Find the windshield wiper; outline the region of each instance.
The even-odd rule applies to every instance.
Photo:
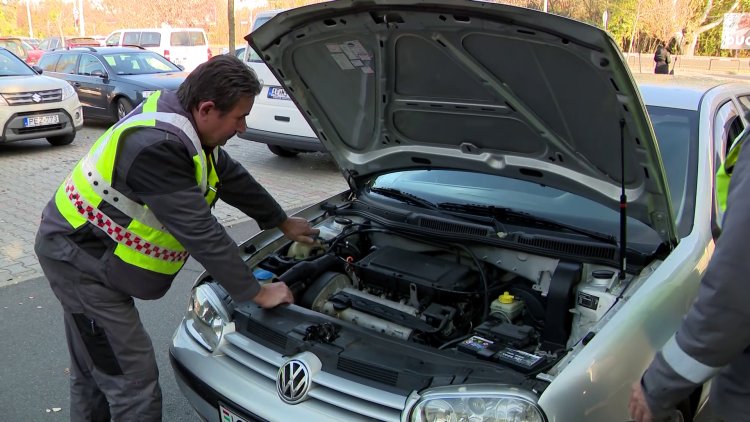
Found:
[[[415,195],[392,188],[380,188],[376,187],[368,189],[372,192],[385,196],[401,200],[401,201],[406,202],[426,208],[434,210],[440,209],[437,205],[427,200]]]
[[[457,212],[476,213],[483,215],[490,216],[504,222],[511,220],[522,222],[531,223],[544,226],[551,228],[561,229],[584,235],[597,240],[614,245],[618,245],[617,239],[612,235],[582,228],[531,214],[526,212],[515,210],[511,208],[474,204],[446,203],[438,203],[438,208],[442,210]]]

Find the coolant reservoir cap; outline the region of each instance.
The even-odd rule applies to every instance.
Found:
[[[498,297],[499,302],[505,304],[509,304],[513,303],[514,297],[513,295],[512,295],[507,291]]]

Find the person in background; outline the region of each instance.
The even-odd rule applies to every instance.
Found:
[[[163,297],[190,254],[225,288],[235,302],[252,301],[266,309],[295,300],[284,281],[260,284],[241,257],[237,245],[210,211],[219,198],[255,219],[262,229],[277,227],[290,240],[311,243],[318,232],[304,219],[288,216],[266,190],[221,147],[233,136],[246,129],[245,121],[262,86],[251,69],[235,57],[222,54],[200,65],[186,78],[177,92],[156,92],[104,134],[66,178],[44,210],[34,247],[40,264],[63,309],[65,330],[71,361],[70,379],[71,421],[159,421],[162,417],[162,398],[153,344],[140,319],[133,298],[152,300]]]
[[[662,43],[657,46],[654,56],[655,66],[654,74],[669,74],[669,68],[671,61],[671,57],[669,51]]]

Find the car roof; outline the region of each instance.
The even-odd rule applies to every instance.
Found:
[[[701,100],[707,92],[720,86],[736,84],[741,85],[736,79],[726,78],[718,76],[678,76],[647,74],[636,74],[634,76],[645,104],[651,106],[667,107],[691,110],[698,110]]]
[[[173,27],[168,28],[133,28],[119,29],[112,31],[112,33],[121,32],[133,32],[138,31],[159,32],[163,32],[186,31],[198,31],[205,32],[203,28],[197,27],[179,27],[181,28]]]
[[[68,52],[74,52],[78,53],[82,52],[97,53],[101,54],[118,53],[140,51],[146,52],[150,51],[136,46],[128,47],[104,47],[82,46],[78,46],[67,49],[56,49],[45,54],[58,54]]]

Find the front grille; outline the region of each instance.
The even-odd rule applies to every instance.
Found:
[[[398,372],[392,370],[380,368],[374,365],[364,362],[358,361],[345,357],[340,357],[338,361],[338,368],[344,371],[369,379],[389,385],[395,386],[398,381]]]
[[[58,102],[62,100],[62,89],[52,89],[54,90],[35,91],[16,93],[5,93],[1,94],[7,103],[12,106]]]
[[[314,402],[314,408],[329,408],[332,414],[339,414],[343,412],[351,415],[344,420],[360,420],[364,418],[390,422],[398,422],[406,402],[405,396],[388,392],[322,371],[313,375],[309,398],[303,403]],[[238,333],[229,333],[224,337],[227,343],[221,347],[220,351],[247,371],[248,378],[262,377],[266,381],[255,384],[267,391],[276,391],[276,379],[279,369],[288,358]]]
[[[270,329],[259,323],[251,319],[248,322],[247,329],[248,333],[256,336],[272,345],[277,346],[279,349],[284,350],[286,346],[287,338],[286,336]]]
[[[66,126],[63,122],[58,124],[50,125],[34,127],[14,129],[17,134],[25,134],[50,131],[63,129]]]

